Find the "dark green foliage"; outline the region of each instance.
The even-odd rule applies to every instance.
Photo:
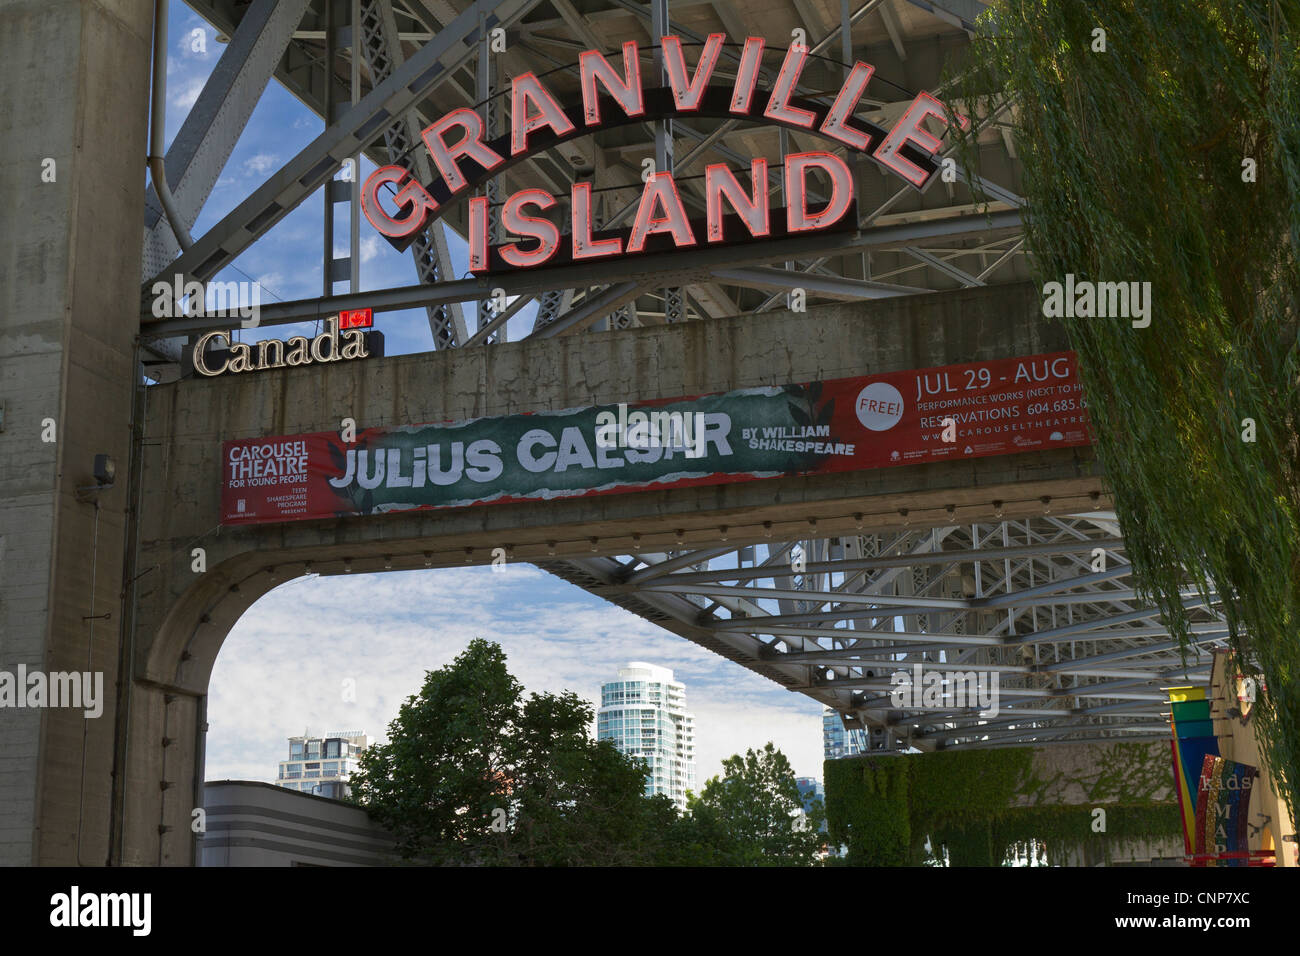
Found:
[[[978,120],[1003,90],[1013,98],[1031,264],[1039,282],[1062,281],[1067,272],[1085,280],[1151,282],[1153,303],[1150,328],[1135,328],[1124,318],[1066,319],[1098,435],[1098,448],[1142,594],[1157,604],[1167,625],[1185,646],[1194,592],[1221,596],[1240,658],[1258,665],[1268,687],[1255,709],[1263,726],[1265,758],[1295,813],[1300,776],[1300,470],[1297,318],[1300,314],[1300,0],[1002,0],[983,21],[988,28],[971,49],[956,108]],[[963,161],[978,168],[978,148],[967,138]],[[1096,28],[1106,30],[1106,52],[1092,50]],[[1256,441],[1243,441],[1247,417],[1255,422]],[[1247,158],[1255,164],[1254,182],[1242,167]]]
[[[532,694],[524,701],[521,685],[506,671],[505,656],[498,645],[476,639],[451,665],[430,673],[419,696],[408,699],[389,728],[389,744],[375,746],[361,756],[353,782],[354,798],[397,838],[397,851],[407,860],[436,864],[520,865],[615,865],[652,860],[659,830],[676,810],[668,803],[644,798],[646,769],[605,742],[597,743],[587,736],[593,708],[574,694]]]
[[[832,845],[845,845],[848,849],[844,862],[849,865],[876,866],[906,865],[910,862],[912,835],[909,807],[910,783],[910,764],[903,758],[860,758],[828,761],[824,764],[828,833]]]
[[[1138,766],[1143,745],[1116,745],[1100,754],[1095,779],[1065,782],[1084,783],[1090,798],[1105,791],[1106,829],[1104,836],[1092,833],[1092,805],[1016,805],[1048,798],[1060,780],[1042,781],[1033,776],[1033,747],[841,759],[825,762],[828,827],[831,845],[847,845],[846,865],[903,866],[940,862],[945,848],[950,866],[1000,866],[1012,851],[1033,841],[1046,845],[1048,862],[1060,864],[1071,850],[1083,848],[1097,858],[1107,858],[1111,848],[1126,841],[1181,836],[1181,819],[1176,803],[1154,801],[1150,795],[1169,785],[1167,768]],[[1128,787],[1114,776],[1116,767],[1152,771],[1134,773]],[[1151,750],[1145,750],[1147,765],[1151,762]],[[933,855],[924,851],[928,838]]]
[[[420,694],[406,700],[388,729],[389,742],[364,752],[352,780],[353,798],[395,836],[397,854],[408,862],[435,865],[555,866],[568,865],[810,865],[825,839],[817,833],[824,816],[819,803],[810,812],[806,827],[796,825],[794,812],[802,806],[792,770],[784,755],[772,746],[725,760],[723,777],[711,779],[683,816],[666,796],[645,797],[648,772],[641,762],[618,752],[609,741],[595,742],[587,735],[594,711],[574,693],[524,695],[521,685],[510,675],[500,646],[476,639],[450,665],[428,673]]]
[[[760,753],[748,749],[744,757],[736,755],[723,761],[724,775],[709,779],[699,796],[687,801],[696,842],[706,850],[708,858],[700,861],[710,864],[741,866],[804,866],[812,864],[825,838],[818,832],[825,815],[819,800],[815,801],[803,824],[796,814],[803,806],[792,769],[786,757],[769,742]]]

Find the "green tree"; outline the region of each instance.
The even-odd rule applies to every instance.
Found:
[[[821,801],[815,801],[807,817],[801,816],[803,805],[791,766],[782,752],[769,742],[760,753],[750,748],[743,757],[737,754],[723,761],[723,775],[707,781],[701,793],[688,800],[689,819],[683,822],[672,849],[683,858],[700,865],[778,866],[811,865],[826,839],[819,831],[825,816]]]
[[[1151,282],[1151,325],[1138,329],[1126,318],[1067,319],[1098,437],[1098,448],[1142,594],[1154,601],[1184,648],[1195,608],[1213,593],[1222,599],[1239,658],[1259,667],[1268,686],[1257,704],[1268,762],[1295,813],[1300,779],[1300,468],[1297,318],[1300,314],[1300,0],[1003,0],[986,15],[966,64],[957,109],[980,122],[1005,93],[1011,100],[1023,177],[1027,247],[1039,281]],[[978,166],[979,148],[970,133],[961,146],[967,163]]]
[[[591,706],[572,693],[523,695],[522,687],[508,672],[504,653],[497,644],[476,638],[450,665],[428,673],[421,693],[406,700],[388,729],[389,742],[363,752],[352,782],[354,799],[395,836],[397,852],[406,860],[434,864],[521,865],[612,865],[654,861],[660,833],[672,826],[676,813],[672,805],[645,799],[646,768],[605,742],[594,742],[586,732],[594,714]]]

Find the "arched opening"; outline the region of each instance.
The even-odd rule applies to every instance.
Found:
[[[820,776],[822,706],[540,568],[526,562],[486,563],[448,568],[342,573],[326,563],[292,576],[256,568],[208,612],[177,671],[199,698],[163,692],[162,718],[177,740],[161,751],[161,765],[173,782],[153,811],[177,830],[162,834],[164,862],[183,863],[203,858],[203,847],[223,845],[230,834],[216,829],[201,836],[180,830],[178,825],[199,801],[181,781],[183,744],[174,730],[190,715],[189,700],[206,730],[191,737],[196,770],[208,782],[228,780],[293,783],[301,793],[306,779],[278,780],[278,764],[289,757],[289,737],[334,735],[346,728],[380,740],[404,699],[418,692],[427,672],[448,664],[476,636],[499,643],[508,656],[511,673],[531,692],[571,690],[599,708],[602,684],[614,680],[628,661],[649,660],[668,668],[687,686],[687,705],[700,727],[696,776],[699,783],[720,772],[722,758],[775,741],[803,776]],[[223,826],[218,818],[209,816],[207,826]],[[158,753],[146,743],[144,757]]]

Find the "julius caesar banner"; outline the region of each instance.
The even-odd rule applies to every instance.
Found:
[[[319,519],[485,504],[546,500],[901,466],[1088,444],[1092,437],[1073,353],[1056,353],[915,371],[757,388],[660,402],[583,407],[553,412],[358,431],[353,442],[331,432],[226,441],[222,450],[222,523],[232,525]]]

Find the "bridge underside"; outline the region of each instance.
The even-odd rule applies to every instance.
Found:
[[[216,525],[222,439],[336,430],[344,418],[355,417],[359,428],[662,398],[1055,351],[1064,346],[1063,332],[1040,317],[1034,288],[1020,284],[882,301],[494,346],[486,349],[403,356],[156,386],[141,395],[142,508],[137,573],[145,576],[129,627],[137,634],[127,782],[200,777],[202,709],[211,670],[229,628],[260,595],[293,577],[486,563],[499,547],[514,561],[528,561],[836,710],[876,749],[972,747],[1104,738],[1153,739],[1163,734],[1161,686],[1199,673],[1183,670],[1154,609],[1137,600],[1101,476],[1088,449],[1063,449],[859,472],[559,500],[232,528]],[[889,673],[915,663],[932,670],[996,670],[1001,681],[1000,713],[898,707],[889,699]],[[189,792],[166,790],[129,808],[128,841],[167,861],[188,858]],[[1197,639],[1219,641],[1222,622],[1206,609]],[[157,851],[152,835],[160,825],[176,829]],[[207,570],[193,572],[193,548],[205,548]]]
[[[769,251],[708,250],[646,262],[457,281],[438,225],[415,251],[419,286],[357,295],[356,255],[324,264],[331,277],[352,276],[350,296],[327,281],[322,298],[265,307],[262,324],[287,324],[344,307],[427,308],[434,353],[239,383],[180,383],[147,397],[143,493],[158,503],[142,529],[142,559],[161,571],[133,626],[145,637],[134,665],[139,684],[163,694],[151,711],[164,725],[202,695],[226,630],[259,595],[292,576],[480,563],[498,546],[839,712],[861,750],[931,749],[1106,739],[1151,740],[1167,735],[1160,685],[1203,676],[1198,659],[1183,662],[1153,608],[1138,599],[1098,467],[1089,454],[1068,451],[620,497],[223,531],[200,519],[217,477],[211,461],[222,438],[336,429],[346,415],[366,427],[675,396],[1066,349],[1061,330],[1042,324],[1023,256],[1011,102],[999,101],[981,133],[987,205],[977,206],[967,175],[919,193],[866,162],[854,166],[860,221],[852,235]],[[383,165],[406,153],[424,126],[455,107],[477,107],[492,127],[503,76],[537,71],[562,95],[576,93],[575,51],[655,41],[655,17],[689,42],[712,32],[766,36],[775,47],[802,27],[817,59],[800,80],[800,95],[825,100],[854,58],[873,63],[882,82],[857,115],[888,126],[920,88],[941,93],[945,67],[961,54],[982,3],[806,0],[742,6],[719,0],[643,5],[622,0],[511,0],[475,7],[507,29],[506,52],[487,58],[467,3],[367,0],[354,4],[298,1],[303,13],[273,22],[262,5],[196,0],[190,4],[226,35],[233,64],[255,58],[247,19],[258,13],[280,59],[262,54],[259,78],[275,77],[320,116],[338,116],[324,134],[179,258],[157,208],[149,216],[165,254],[144,268],[211,278],[351,157]],[[530,186],[562,196],[575,178],[591,181],[603,197],[602,222],[625,222],[639,192],[644,158],[684,179],[687,205],[702,202],[694,175],[708,163],[738,164],[825,144],[747,123],[672,122],[608,130],[531,159],[497,178],[488,196]],[[932,671],[998,673],[1001,712],[981,718],[976,708],[901,708],[890,698],[890,675],[919,662]],[[173,379],[178,335],[194,324],[142,318],[156,380]],[[372,90],[391,91],[400,67],[421,60],[421,85],[408,85],[384,135]],[[1219,643],[1226,630],[1214,607],[1191,593],[1198,642]],[[508,319],[532,301],[537,307],[527,350],[505,345]],[[188,547],[207,546],[210,571],[197,583],[188,570]],[[803,314],[781,312],[793,287],[822,304]],[[326,209],[351,196],[355,218],[356,189],[334,179]],[[167,820],[181,808],[164,797],[140,821]],[[518,298],[503,312],[486,300],[491,286]],[[464,232],[461,208],[445,224]],[[159,852],[184,856],[184,840]]]
[[[857,117],[890,126],[919,90],[943,94],[944,68],[964,51],[978,0],[709,0],[652,4],[600,0],[188,0],[223,35],[224,53],[165,157],[180,219],[191,229],[269,80],[276,79],[326,122],[323,133],[183,252],[154,195],[137,180],[146,125],[149,3],[20,5],[4,47],[14,56],[60,41],[59,63],[83,64],[52,108],[18,115],[30,169],[58,145],[59,181],[42,187],[69,223],[81,209],[94,225],[75,236],[0,226],[7,261],[42,263],[39,282],[9,297],[0,321],[22,347],[0,359],[24,398],[8,415],[29,433],[57,411],[59,444],[21,444],[5,433],[6,484],[24,529],[4,548],[8,662],[63,671],[87,667],[87,648],[119,695],[97,723],[65,710],[24,715],[4,732],[0,860],[187,864],[195,859],[190,813],[200,803],[207,680],[227,631],[255,599],[291,577],[486,562],[497,546],[838,711],[866,749],[973,747],[1166,735],[1159,686],[1203,674],[1195,658],[1184,668],[1155,610],[1137,598],[1099,467],[1086,448],[606,497],[231,529],[217,524],[221,440],[335,430],[350,416],[363,428],[672,397],[1058,351],[1069,347],[1060,329],[1042,321],[1023,253],[1012,103],[998,97],[980,135],[987,205],[978,205],[965,173],[919,192],[866,161],[855,165],[858,229],[840,236],[611,262],[587,269],[459,280],[440,226],[413,246],[415,284],[361,294],[356,181],[340,178],[346,161],[419,163],[419,130],[452,109],[490,104],[506,76],[545,71],[557,92],[574,93],[576,52],[654,40],[656,19],[688,41],[712,32],[766,37],[774,50],[802,28],[815,55],[796,93],[827,104],[854,58],[878,69]],[[158,318],[130,301],[157,276],[222,277],[287,215],[309,199],[326,206],[322,297],[263,306],[262,325],[296,324],[352,307],[426,310],[433,352],[212,380],[179,380],[182,348],[202,323]],[[750,159],[826,147],[821,141],[744,122],[675,121],[605,131],[512,168],[489,191],[534,187],[564,195],[575,178],[594,183],[605,227],[627,221],[647,157],[680,177],[693,215],[705,164],[747,168]],[[930,670],[997,671],[1003,693],[998,716],[893,706],[888,674],[918,662]],[[131,476],[92,505],[79,493],[89,461],[107,451]],[[1198,642],[1220,643],[1226,629],[1217,608],[1190,592]],[[63,81],[53,58],[16,78],[33,104]],[[509,318],[536,305],[527,343],[506,343]],[[353,220],[348,255],[334,251],[334,214]],[[508,50],[490,55],[483,27],[504,26]],[[145,209],[142,258],[133,258],[140,232],[120,206]],[[793,288],[807,294],[807,312],[784,311]],[[490,300],[497,286],[516,299],[503,311]],[[205,549],[207,571],[193,571],[193,548]]]

